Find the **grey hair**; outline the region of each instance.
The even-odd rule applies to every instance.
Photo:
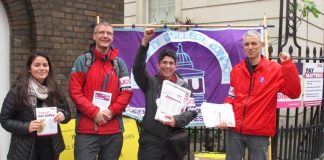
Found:
[[[263,42],[263,38],[261,38],[261,35],[258,31],[254,30],[250,30],[246,32],[245,32],[243,36],[243,42],[244,40],[247,36],[251,36],[255,37],[260,41],[258,42]]]
[[[94,28],[94,33],[93,31],[94,35],[97,31],[99,26],[108,26],[112,27],[112,25],[108,22],[105,21],[101,22],[97,24],[96,25]]]

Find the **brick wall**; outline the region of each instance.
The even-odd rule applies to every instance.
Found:
[[[29,53],[34,50],[43,50],[47,52],[53,64],[57,80],[64,92],[69,102],[72,111],[74,111],[74,105],[71,101],[67,93],[69,74],[73,63],[76,57],[88,49],[88,45],[92,42],[91,36],[92,38],[93,26],[97,20],[96,16],[100,16],[101,21],[105,20],[111,23],[123,23],[124,5],[123,0],[39,0],[1,0],[1,1],[5,8],[9,20],[11,45],[10,58],[10,80],[13,82],[25,63]]]

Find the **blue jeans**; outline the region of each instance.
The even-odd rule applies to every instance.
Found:
[[[226,149],[226,160],[241,160],[245,158],[245,150],[247,147],[248,151],[248,160],[266,160],[268,159],[268,155],[269,137],[267,136],[260,136],[246,135],[238,133],[233,131],[229,131],[228,133]]]

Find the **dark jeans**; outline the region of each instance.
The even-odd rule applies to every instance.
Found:
[[[269,137],[265,136],[241,135],[243,134],[241,134],[233,131],[229,131],[227,139],[226,152],[226,160],[243,160],[241,159],[245,157],[245,150],[247,147],[248,151],[248,159],[251,160],[267,160],[268,156]]]
[[[121,152],[123,140],[123,136],[122,133],[106,135],[88,134],[79,134],[77,133],[75,138],[75,142],[74,151],[75,160],[97,160],[97,156],[98,156],[98,160],[118,160],[119,157]]]
[[[163,140],[158,137],[154,136],[144,132],[143,131],[139,140],[139,145],[138,160],[183,160],[183,157],[177,155],[171,147],[167,144],[166,140]]]

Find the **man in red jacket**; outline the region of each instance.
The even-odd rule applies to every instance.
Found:
[[[129,77],[127,68],[123,60],[118,57],[118,49],[111,47],[113,40],[113,30],[111,25],[106,22],[101,22],[95,26],[93,37],[95,44],[90,47],[89,51],[85,54],[81,55],[75,60],[70,77],[69,88],[70,96],[74,103],[77,109],[76,122],[76,133],[74,150],[75,160],[93,160],[98,158],[100,160],[118,160],[121,150],[123,141],[123,137],[122,133],[123,129],[121,115],[127,105],[132,97],[132,93],[129,81]],[[93,103],[97,100],[102,100],[105,99],[106,104]],[[102,97],[102,95],[107,95],[106,97]],[[95,99],[96,96],[100,97]]]
[[[269,142],[269,137],[274,136],[276,127],[276,113],[277,93],[280,92],[291,98],[299,98],[301,91],[300,81],[297,69],[292,61],[289,54],[285,53],[280,53],[279,56],[281,64],[267,60],[261,53],[264,46],[264,44],[261,39],[260,33],[254,30],[250,30],[244,34],[243,39],[244,50],[246,54],[247,58],[235,66],[231,72],[230,83],[230,88],[228,96],[225,100],[225,103],[232,104],[235,117],[236,127],[230,128],[227,140],[226,152],[226,160],[241,160],[243,159],[246,147],[248,150],[248,160],[266,160]],[[220,126],[222,128],[226,127],[226,123]]]

